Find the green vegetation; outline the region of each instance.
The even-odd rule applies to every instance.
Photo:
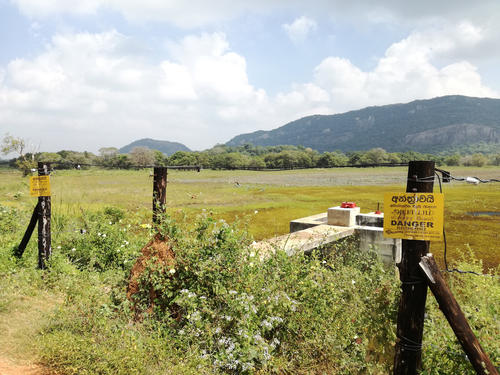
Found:
[[[203,170],[199,173],[170,170],[168,175],[167,202],[167,212],[175,217],[180,209],[190,215],[195,215],[203,209],[212,210],[218,218],[231,222],[238,218],[248,217],[248,231],[257,240],[288,232],[290,220],[326,211],[330,207],[345,201],[355,200],[364,212],[375,211],[378,203],[383,204],[384,192],[402,191],[406,183],[406,167],[396,168],[371,168],[314,169],[272,172],[246,171],[223,171]],[[64,222],[67,217],[80,217],[84,213],[90,213],[111,206],[130,212],[145,224],[150,222],[152,180],[149,170],[105,170],[92,168],[87,170],[59,170],[52,177],[52,195],[54,223]],[[499,262],[498,250],[490,245],[498,238],[498,216],[473,216],[467,213],[478,211],[500,211],[500,183],[472,185],[461,182],[443,184],[445,196],[445,217],[449,255],[452,259],[458,250],[469,244],[487,267],[496,266]],[[28,178],[22,179],[16,170],[6,169],[0,172],[0,200],[25,212],[32,212],[35,200],[29,196]],[[491,178],[499,175],[499,168],[494,166],[481,168],[465,167],[449,167],[454,176],[476,176],[480,178]],[[440,260],[443,253],[443,243],[433,243],[431,249]]]
[[[365,211],[374,209],[385,192],[404,189],[406,168],[362,169],[263,172],[247,171],[214,171],[190,172],[170,171],[167,192],[167,213],[160,228],[169,245],[170,257],[156,248],[144,260],[142,269],[135,268],[136,287],[131,294],[130,277],[134,263],[153,233],[150,225],[151,183],[147,170],[128,171],[95,169],[59,171],[52,177],[53,227],[53,254],[48,271],[36,271],[36,240],[31,242],[21,260],[12,257],[12,249],[19,243],[35,201],[28,196],[27,181],[11,170],[0,170],[0,283],[0,328],[10,327],[0,339],[0,347],[11,348],[10,357],[28,356],[61,374],[219,374],[223,373],[390,374],[395,338],[395,316],[399,290],[394,268],[381,265],[373,253],[359,253],[355,239],[336,244],[329,252],[289,257],[279,251],[274,254],[260,254],[248,247],[252,240],[286,232],[289,219],[318,213],[343,200],[356,200]],[[476,186],[455,183],[445,186],[446,218],[450,257],[460,268],[482,272],[483,268],[499,276],[499,254],[490,248],[498,231],[498,219],[466,215],[467,211],[499,211],[499,187],[496,183]],[[481,343],[497,366],[500,361],[500,329],[498,325],[500,290],[498,278],[451,274],[446,277]],[[429,295],[424,338],[424,375],[473,373],[442,313]],[[459,166],[451,171],[456,175],[496,176],[498,167],[474,169]],[[441,254],[440,244],[433,244],[432,253]],[[470,243],[477,256],[464,243]]]
[[[154,165],[159,166],[200,166],[206,169],[250,170],[271,169],[292,169],[329,168],[351,166],[367,166],[377,164],[385,164],[406,163],[413,160],[434,160],[437,165],[458,166],[471,166],[480,167],[486,165],[500,165],[500,153],[453,153],[423,154],[412,151],[390,153],[381,148],[375,148],[365,151],[352,151],[344,153],[339,151],[319,153],[314,150],[300,146],[274,146],[264,147],[247,144],[237,147],[218,145],[211,149],[199,152],[183,151],[178,151],[168,156],[159,151],[143,147],[135,147],[127,154],[120,154],[117,149],[113,147],[101,148],[98,156],[88,152],[60,151],[56,153],[45,152],[41,153],[24,155],[10,162],[11,166],[17,166],[27,175],[32,167],[36,167],[36,161],[52,162],[57,169],[75,169],[86,168],[90,165],[116,169],[136,169]]]
[[[408,150],[437,153],[445,152],[488,153],[500,153],[500,99],[477,98],[454,95],[425,100],[418,100],[408,103],[369,107],[359,110],[333,115],[313,115],[296,120],[270,131],[257,131],[252,133],[239,135],[230,140],[227,145],[238,146],[250,143],[258,146],[293,145],[301,145],[321,152],[339,150],[346,152],[371,149],[375,147],[381,147],[391,152],[399,152]]]

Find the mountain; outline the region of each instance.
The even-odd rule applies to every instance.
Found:
[[[153,150],[158,150],[167,155],[170,155],[178,151],[191,151],[189,148],[182,144],[177,142],[172,142],[152,139],[148,138],[144,138],[133,142],[119,149],[119,153],[128,153],[135,147],[146,147]]]
[[[500,99],[480,98],[461,96],[445,96],[427,100],[418,100],[408,103],[369,107],[359,110],[333,115],[315,115],[302,118],[270,131],[260,131],[239,135],[230,140],[226,145],[235,146],[247,143],[264,146],[283,145],[300,145],[312,148],[321,152],[337,150],[345,151],[364,150],[380,147],[392,152],[413,150],[420,152],[434,152],[459,148],[476,144],[487,144],[500,145]]]

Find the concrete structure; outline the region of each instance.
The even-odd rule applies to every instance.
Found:
[[[320,225],[327,224],[327,212],[315,215],[294,220],[290,221],[290,233],[297,232],[297,231],[313,227]]]
[[[356,225],[359,226],[363,226],[378,227],[383,228],[383,221],[384,217],[383,213],[381,214],[370,213],[366,214],[358,214],[356,217]]]
[[[381,260],[385,263],[399,263],[401,259],[401,239],[386,238],[383,234],[383,227],[365,226],[358,226],[355,231],[359,237],[360,243],[359,245],[361,250],[367,251],[374,250],[378,255]]]
[[[335,207],[328,208],[327,215],[328,213],[328,222],[327,220],[328,225],[332,225],[350,227],[354,226],[356,223],[356,215],[360,214],[360,207],[348,208],[343,208],[339,206]]]
[[[254,248],[259,251],[261,257],[265,257],[265,254],[274,252],[278,249],[284,250],[289,256],[301,252],[309,252],[316,248],[354,234],[354,228],[325,225],[323,224],[292,233],[276,237],[266,240],[254,244]]]
[[[387,263],[399,263],[401,258],[401,239],[385,238],[383,234],[383,214],[370,213],[361,215],[359,207],[352,208],[332,207],[326,212],[290,221],[290,234],[277,237],[256,243],[254,247],[259,250],[262,256],[277,249],[283,249],[290,255],[300,252],[309,252],[313,249],[355,234],[359,236],[360,244],[360,249],[367,251],[372,250],[377,252],[381,260]]]

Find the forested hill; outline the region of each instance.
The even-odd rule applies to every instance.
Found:
[[[380,147],[392,152],[402,152],[410,150],[422,152],[436,152],[478,144],[500,145],[500,99],[478,98],[459,96],[446,96],[427,100],[419,100],[408,103],[371,107],[336,115],[315,115],[302,118],[270,131],[259,131],[234,137],[226,145],[236,146],[248,143],[261,146],[288,145],[299,145],[312,148],[321,152],[337,150],[345,151],[364,150]]]
[[[129,153],[133,148],[138,147],[144,147],[148,148],[152,150],[158,150],[167,155],[171,155],[178,151],[190,151],[190,149],[181,143],[150,139],[151,138],[145,138],[133,142],[119,149],[119,153]]]

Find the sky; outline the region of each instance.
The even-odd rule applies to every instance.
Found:
[[[96,152],[103,147],[121,147],[141,137],[180,142],[194,150],[204,150],[242,133],[273,129],[307,115],[340,113],[375,105],[382,105],[455,94],[500,98],[500,0],[422,0],[418,1],[374,0],[190,0],[0,0],[0,138],[7,134],[24,138],[37,151],[75,150]]]

